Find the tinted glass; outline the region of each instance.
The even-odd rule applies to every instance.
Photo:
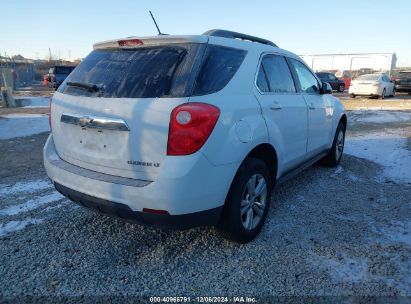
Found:
[[[306,93],[318,93],[319,91],[319,85],[317,79],[305,65],[299,61],[294,59],[291,59],[292,65],[297,75],[301,90]]]
[[[296,92],[293,79],[287,63],[284,57],[276,55],[267,55],[263,58],[261,63],[267,76],[268,84],[270,92],[277,93],[291,93]]]
[[[204,95],[216,92],[224,88],[235,74],[245,58],[246,51],[237,49],[213,45],[209,45],[206,51],[205,58],[197,78],[193,95]]]
[[[269,89],[266,76],[264,69],[262,65],[260,65],[259,74],[258,72],[257,81],[257,85],[261,92],[269,92]]]
[[[154,47],[134,49],[95,50],[81,62],[77,68],[72,72],[63,84],[57,91],[74,95],[103,97],[112,98],[120,98],[124,97],[133,98],[149,98],[165,96],[175,96],[179,94],[175,92],[176,75],[179,67],[184,60],[188,52],[188,47],[181,45]],[[98,89],[93,91],[76,86],[68,85],[70,83],[77,83],[89,85],[95,85]]]

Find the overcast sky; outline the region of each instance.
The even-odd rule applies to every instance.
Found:
[[[217,28],[232,30],[263,37],[272,40],[281,47],[298,54],[356,53],[363,52],[395,52],[398,58],[397,66],[411,66],[410,17],[411,1],[407,0],[385,1],[381,0],[299,1],[294,0],[282,1],[232,1],[216,0],[192,1],[148,0],[144,1],[132,0],[99,1],[91,0],[42,1],[19,0],[2,2],[0,22],[0,52],[2,56],[20,54],[29,58],[46,58],[49,47],[53,55],[64,59],[84,57],[91,51],[93,43],[105,40],[130,36],[143,36],[156,34],[156,30],[147,10],[152,10],[162,31],[171,34],[200,34],[210,29]]]

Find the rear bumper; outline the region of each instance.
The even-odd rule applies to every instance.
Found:
[[[95,197],[70,189],[55,182],[55,187],[60,193],[79,205],[83,206],[104,214],[120,218],[125,220],[144,225],[170,229],[187,229],[200,226],[212,226],[217,224],[222,211],[222,207],[219,207],[204,211],[181,215],[161,215],[135,211],[131,210],[129,206]]]
[[[47,174],[58,190],[71,199],[91,208],[132,220],[140,223],[165,227],[187,228],[197,226],[215,225],[219,220],[219,216],[232,180],[240,164],[235,163],[221,166],[213,166],[201,153],[184,158],[171,158],[164,161],[162,168],[155,181],[147,181],[125,178],[100,173],[66,163],[60,158],[55,149],[52,135],[50,136],[44,148],[43,154],[44,164]],[[143,212],[144,208],[167,211],[170,216],[147,214]]]
[[[349,94],[359,95],[364,96],[372,96],[381,95],[382,91],[382,89],[378,88],[367,89],[363,88],[356,88],[352,86],[350,86],[349,90]]]

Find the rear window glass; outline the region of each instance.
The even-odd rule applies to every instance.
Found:
[[[151,47],[145,47],[134,49],[115,49],[95,50],[86,57],[58,89],[59,92],[79,96],[115,98],[144,98],[196,96],[210,94],[218,91],[225,87],[235,74],[246,55],[246,51],[220,46],[190,43],[188,44],[176,44]]]
[[[374,81],[379,79],[380,75],[376,74],[375,75],[371,74],[367,74],[365,75],[360,76],[356,79],[361,80],[374,80]]]
[[[194,96],[211,94],[224,88],[233,77],[242,63],[246,55],[246,51],[232,48],[213,45],[209,45],[207,48],[204,61],[197,78],[193,94]]]
[[[166,96],[178,96],[182,94],[179,79],[178,81],[179,68],[187,56],[190,48],[178,44],[171,46],[154,47],[133,49],[95,50],[83,60],[80,64],[69,76],[58,91],[73,95],[89,96],[113,98],[150,98]],[[93,87],[96,89],[89,89]]]

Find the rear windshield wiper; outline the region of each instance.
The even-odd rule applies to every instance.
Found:
[[[69,86],[86,89],[90,92],[96,92],[100,90],[101,90],[101,88],[94,84],[83,83],[79,82],[67,82],[68,87]]]

